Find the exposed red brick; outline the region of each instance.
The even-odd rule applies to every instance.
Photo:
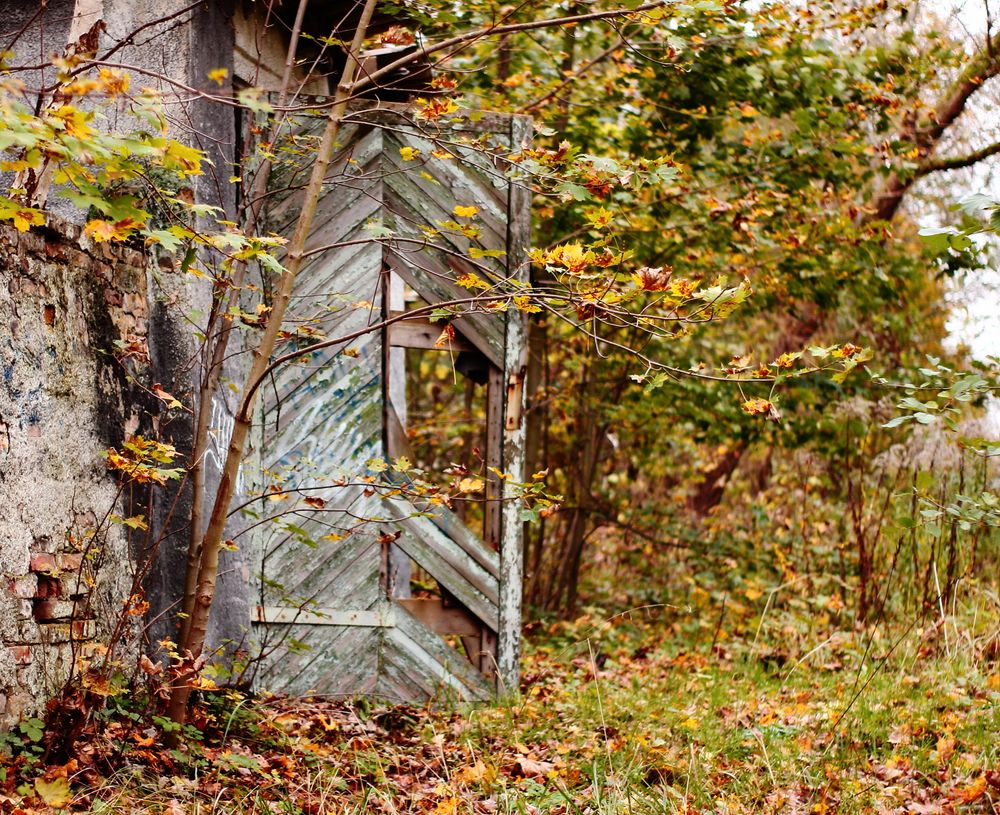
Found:
[[[40,622],[46,622],[60,620],[69,620],[74,616],[75,604],[73,600],[67,600],[48,598],[43,599],[39,599],[34,602],[33,611],[35,619]]]
[[[40,553],[31,553],[29,569],[33,572],[52,573],[58,571],[55,555],[48,553],[40,552]]]
[[[59,568],[64,571],[77,571],[81,568],[83,560],[83,555],[79,553],[60,553],[56,555],[56,562]]]
[[[37,595],[38,585],[38,577],[34,574],[30,574],[19,577],[11,577],[7,579],[7,587],[10,595],[21,599],[28,599],[33,598]]]
[[[62,585],[60,579],[58,578],[42,574],[36,577],[37,581],[37,588],[34,597],[41,598],[57,598],[62,596]]]
[[[33,657],[33,648],[29,645],[16,645],[9,648],[11,654],[16,664],[22,665],[31,664]]]

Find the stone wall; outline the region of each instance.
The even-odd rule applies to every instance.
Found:
[[[132,571],[126,528],[108,523],[108,513],[122,510],[118,479],[108,471],[101,451],[120,444],[128,431],[138,429],[148,396],[128,378],[141,379],[149,309],[146,255],[128,247],[92,246],[80,237],[80,227],[51,219],[48,227],[21,233],[6,225],[0,231],[0,566],[0,725],[32,711],[65,680],[71,661],[85,652],[85,644],[106,633],[119,617],[131,589]]]

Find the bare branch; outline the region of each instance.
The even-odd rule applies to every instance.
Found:
[[[395,71],[402,67],[432,54],[466,44],[486,37],[526,31],[557,27],[590,21],[626,17],[666,6],[666,0],[643,4],[631,9],[623,8],[577,15],[501,25],[494,25],[461,34],[402,57],[354,82],[351,89],[355,93],[375,83],[378,79]]]
[[[937,106],[921,121],[905,129],[900,135],[900,140],[914,144],[926,155],[931,155],[939,144],[943,135],[963,112],[969,100],[987,80],[1000,74],[1000,31],[988,40],[985,48],[972,59],[956,80],[948,89]],[[878,220],[890,221],[897,211],[905,194],[919,177],[927,173],[912,173],[893,172],[887,179],[883,187],[874,198],[873,208],[861,218],[862,223]]]
[[[959,169],[972,166],[987,158],[1000,153],[1000,141],[986,146],[963,156],[959,156],[929,160],[925,162],[916,170],[915,179],[935,172]]]

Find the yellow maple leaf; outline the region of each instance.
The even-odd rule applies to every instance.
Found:
[[[228,69],[224,67],[219,67],[208,72],[207,77],[209,80],[214,82],[221,86],[228,76]]]
[[[479,208],[475,206],[470,206],[456,205],[453,210],[453,214],[458,217],[473,217],[479,212]]]
[[[742,403],[741,406],[744,412],[750,415],[767,415],[773,406],[769,400],[760,398],[752,398]]]
[[[514,296],[513,300],[515,307],[519,310],[525,313],[539,313],[543,309],[527,295]]]
[[[458,488],[461,493],[477,493],[483,491],[484,483],[481,479],[475,478],[463,478],[459,483]]]
[[[985,794],[988,782],[986,774],[982,773],[974,781],[963,789],[961,793],[961,800],[966,804],[974,802]]]
[[[128,74],[118,70],[107,68],[101,68],[99,71],[99,81],[102,88],[105,93],[112,97],[124,94],[128,89],[130,85],[130,78]]]
[[[93,219],[88,221],[84,228],[84,234],[96,243],[106,242],[122,238],[113,222],[101,219]]]
[[[36,780],[34,786],[35,791],[46,805],[57,808],[65,807],[71,801],[71,795],[69,781],[64,777],[47,781],[42,778]]]
[[[614,218],[613,213],[605,208],[601,208],[585,211],[585,216],[590,224],[597,228],[602,228],[608,226]]]
[[[453,796],[444,799],[439,802],[433,811],[434,815],[455,815],[458,809],[459,799]]]
[[[413,161],[419,156],[421,151],[419,149],[409,146],[404,146],[398,150],[403,161]]]
[[[464,273],[456,279],[457,286],[458,285],[469,290],[477,288],[486,289],[491,288],[489,284],[476,275],[471,273]]]
[[[178,170],[181,175],[200,175],[202,154],[199,150],[182,144],[175,140],[170,140],[165,147],[163,154],[163,163],[165,168]]]
[[[86,124],[91,115],[86,113],[71,105],[64,105],[50,114],[57,122],[56,127],[62,130],[68,135],[80,139],[87,139],[93,134],[93,130]]]
[[[44,222],[44,215],[40,210],[28,208],[18,208],[12,212],[9,216],[13,221],[15,226],[19,232],[25,232],[33,225],[42,225]]]

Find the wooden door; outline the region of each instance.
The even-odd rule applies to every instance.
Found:
[[[295,693],[364,694],[395,700],[418,700],[446,693],[469,699],[486,699],[498,689],[516,687],[521,591],[521,523],[499,477],[489,487],[485,536],[476,535],[445,507],[427,506],[387,487],[385,464],[400,455],[406,438],[404,406],[399,405],[400,347],[428,347],[427,334],[442,330],[424,320],[406,319],[378,328],[400,310],[397,281],[403,281],[428,304],[469,296],[455,281],[464,272],[494,279],[525,276],[528,195],[508,177],[502,156],[527,138],[525,117],[456,117],[445,124],[418,122],[408,107],[382,105],[376,110],[355,110],[349,117],[316,218],[286,325],[287,346],[352,334],[358,335],[338,346],[316,351],[278,370],[263,390],[258,448],[261,486],[271,494],[256,505],[257,599],[255,634],[263,654],[256,680],[261,687]],[[498,469],[521,481],[523,433],[524,324],[521,313],[513,309],[504,314],[473,313],[455,321],[456,341],[484,356],[490,368],[489,454]],[[296,121],[294,132],[277,145],[268,226],[279,234],[290,234],[298,211],[298,191],[308,174],[321,117],[304,115]],[[438,598],[413,598],[399,580],[412,563],[439,586]],[[455,205],[476,206],[477,236],[441,226],[456,218]],[[506,254],[471,260],[470,246]]]

